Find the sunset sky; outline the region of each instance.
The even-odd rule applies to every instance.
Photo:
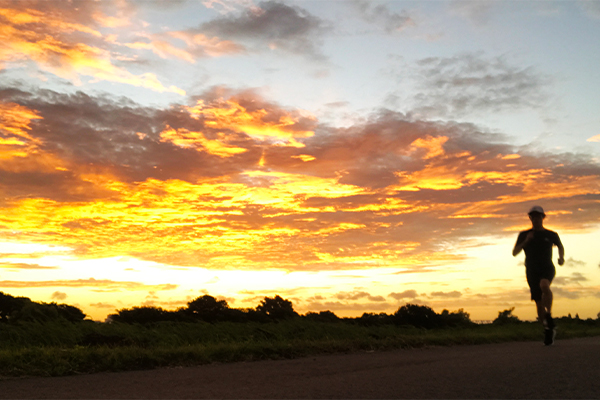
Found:
[[[255,307],[263,297],[277,294],[292,301],[296,312],[332,310],[339,316],[360,316],[363,312],[392,313],[405,303],[427,304],[436,311],[465,309],[474,320],[491,320],[508,307],[521,319],[534,319],[535,309],[524,277],[524,256],[511,254],[519,230],[529,229],[528,208],[539,203],[547,212],[546,227],[559,232],[566,251],[566,265],[556,268],[554,314],[597,318],[600,307],[600,1],[282,1],[224,0],[138,1],[0,1],[0,292],[35,300],[76,305],[96,321],[122,308],[145,305],[174,309],[205,293],[225,300],[234,308]]]

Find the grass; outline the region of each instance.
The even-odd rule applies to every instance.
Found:
[[[527,322],[499,326],[490,324],[469,327],[425,330],[409,326],[382,325],[378,326],[363,326],[346,322],[326,323],[297,318],[276,323],[159,323],[146,326],[125,324],[100,324],[87,321],[79,323],[60,322],[0,324],[0,376],[59,376],[107,371],[120,371],[175,366],[189,366],[209,363],[293,358],[319,354],[364,351],[376,351],[434,346],[465,345],[519,341],[541,340],[540,324]],[[558,339],[592,336],[600,336],[600,321],[561,320],[559,324]]]

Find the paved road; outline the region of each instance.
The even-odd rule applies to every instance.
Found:
[[[97,374],[54,378],[21,378],[0,381],[0,398],[230,398],[515,398],[600,398],[600,337],[559,341],[550,348],[536,342],[523,342],[488,345],[445,347],[321,356],[290,360],[206,365],[195,367]]]

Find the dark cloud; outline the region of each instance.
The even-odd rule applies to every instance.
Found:
[[[506,56],[487,57],[482,53],[469,53],[450,57],[433,57],[421,59],[414,65],[402,65],[403,74],[409,73],[413,76],[418,94],[412,98],[414,114],[430,117],[458,118],[485,112],[497,112],[526,109],[542,109],[548,104],[549,88],[552,83],[552,78],[542,73],[533,66],[524,67],[512,65]]]
[[[397,300],[408,299],[413,299],[417,297],[418,295],[417,291],[413,290],[405,290],[407,291],[399,292],[400,293],[393,292],[388,295],[388,297],[391,297]]]
[[[294,54],[305,55],[317,60],[324,60],[325,56],[321,52],[319,48],[324,34],[331,30],[326,22],[299,7],[271,1],[261,3],[256,7],[245,10],[241,15],[233,16],[225,16],[203,24],[197,31],[228,39],[243,42],[248,42],[257,46],[259,50],[265,50],[269,48],[282,50]]]
[[[386,300],[381,296],[371,296],[368,292],[360,291],[354,291],[352,292],[343,292],[337,293],[334,297],[340,300],[350,300],[354,301],[365,298],[373,302],[383,302]]]
[[[56,291],[51,295],[51,299],[56,300],[64,300],[67,298],[67,294],[63,292]]]
[[[384,4],[374,4],[373,2],[365,0],[355,0],[351,3],[357,10],[362,18],[367,22],[372,24],[378,27],[387,33],[392,33],[401,31],[408,27],[414,26],[415,22],[404,9],[400,14],[391,10]]]
[[[576,291],[560,287],[555,287],[552,289],[554,296],[570,299],[578,299],[582,297],[585,297],[578,291]]]
[[[97,303],[92,303],[91,302],[90,307],[101,308],[111,309],[115,309],[117,308],[115,305],[106,303],[99,302]]]
[[[455,0],[447,3],[449,10],[455,14],[464,18],[472,23],[476,26],[482,26],[488,23],[493,14],[494,9],[501,2],[493,2],[491,1],[485,2],[474,0]]]
[[[581,268],[586,266],[586,264],[584,261],[573,259],[575,258],[569,257],[565,262],[564,266],[574,268]]]
[[[458,298],[462,296],[462,293],[458,291],[444,292],[440,292],[442,291],[438,292],[432,292],[431,295],[432,297],[451,298]]]
[[[578,272],[573,272],[570,277],[562,276],[557,277],[553,280],[553,284],[562,286],[567,285],[581,285],[581,282],[585,282],[589,280],[582,274]]]

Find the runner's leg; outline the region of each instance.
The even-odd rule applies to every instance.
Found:
[[[538,320],[543,324],[545,323],[545,319],[546,311],[542,301],[540,299],[539,301],[535,301],[537,310]]]
[[[551,312],[552,304],[553,300],[553,296],[552,292],[550,288],[550,281],[547,279],[542,279],[540,282],[540,287],[542,291],[542,300],[541,302],[543,307],[548,314],[552,313]],[[539,312],[538,310],[538,314],[539,316]]]

